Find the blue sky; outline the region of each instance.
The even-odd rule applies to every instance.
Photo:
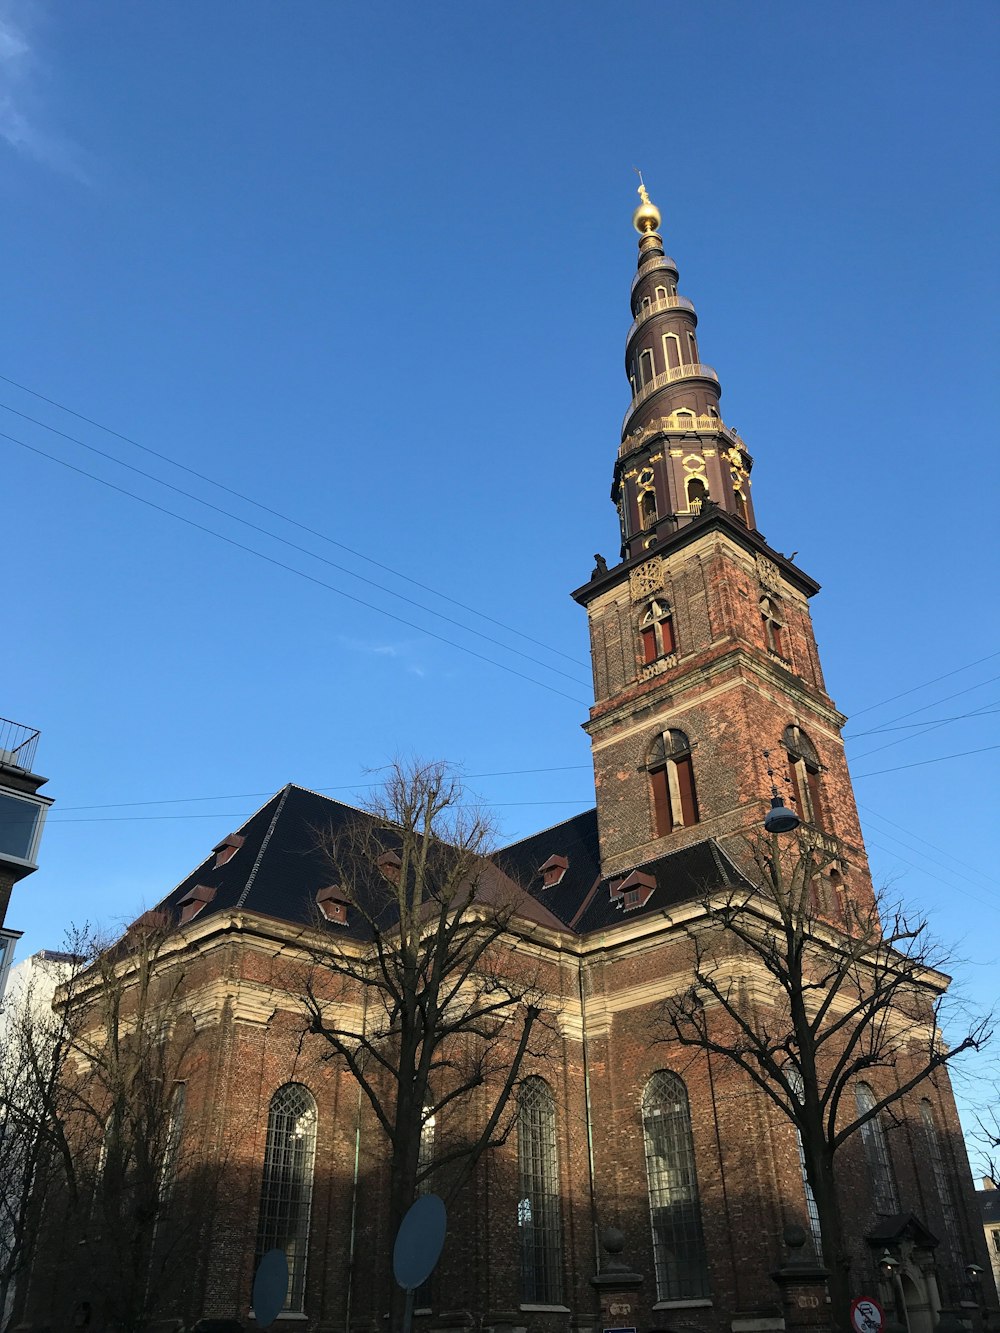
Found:
[[[825,585],[813,607],[829,689],[844,712],[873,870],[932,919],[971,995],[992,1002],[1000,921],[996,800],[1000,655],[997,610],[995,143],[998,10],[991,4],[604,6],[571,4],[57,3],[0,3],[0,405],[0,461],[7,563],[0,713],[42,728],[38,762],[56,799],[36,873],[15,890],[7,924],[25,930],[18,957],[59,942],[69,921],[128,919],[171,887],[238,821],[288,780],[358,798],[372,769],[399,752],[461,763],[511,840],[593,803],[584,720],[590,695],[584,615],[567,596],[618,543],[608,488],[627,387],[621,363],[634,258],[634,164],[642,167],[700,322],[700,349],[723,379],[723,412],[755,454],[755,503],[762,532]],[[231,489],[223,490],[8,383],[23,385]],[[22,447],[26,443],[191,520],[186,524]],[[208,501],[215,510],[112,462],[115,458]],[[112,455],[103,458],[18,412]]]

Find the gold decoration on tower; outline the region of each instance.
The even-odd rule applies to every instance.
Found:
[[[643,181],[641,171],[636,169],[640,182],[637,192],[641,200],[640,206],[634,212],[632,221],[635,228],[640,234],[649,234],[656,231],[661,221],[661,214],[657,207],[651,201]]]

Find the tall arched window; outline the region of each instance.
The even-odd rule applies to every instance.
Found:
[[[639,508],[642,530],[647,530],[655,526],[657,519],[657,503],[655,493],[651,488],[642,492],[639,498]]]
[[[946,1168],[941,1142],[930,1099],[924,1098],[921,1102],[921,1118],[926,1140],[928,1157],[930,1161],[940,1204],[947,1244],[957,1265],[960,1266],[961,1236],[959,1220],[950,1176]]]
[[[657,738],[652,747],[648,764],[652,793],[654,837],[666,836],[677,828],[690,826],[699,821],[699,814],[691,754],[691,748],[685,733],[670,729]]]
[[[897,1187],[886,1135],[880,1117],[876,1114],[860,1127],[876,1211],[881,1215],[890,1216],[900,1213]],[[858,1114],[863,1115],[872,1110],[876,1103],[875,1093],[867,1083],[860,1083],[856,1086],[855,1095]]]
[[[759,607],[767,648],[782,658],[786,658],[785,645],[785,629],[779,599],[766,595],[760,598]]]
[[[658,657],[675,652],[675,641],[671,609],[667,601],[654,599],[648,605],[639,622],[639,631],[643,662],[647,664],[655,661]]]
[[[684,1083],[675,1073],[660,1070],[651,1077],[642,1096],[642,1115],[658,1300],[702,1299],[708,1295],[707,1267],[696,1176],[689,1104]]]
[[[520,1245],[522,1302],[559,1305],[562,1299],[561,1247],[561,1218],[554,1100],[548,1084],[541,1077],[528,1077],[520,1089],[517,1124],[519,1180],[518,1227]]]
[[[298,1313],[303,1311],[316,1138],[317,1108],[312,1094],[300,1084],[291,1083],[279,1088],[270,1101],[256,1247],[255,1268],[264,1254],[274,1248],[283,1250],[288,1261],[289,1279],[285,1310]]]
[[[796,1124],[795,1129],[797,1148],[806,1205],[806,1212],[815,1255],[818,1261],[822,1263],[822,1240],[818,1208],[813,1190],[808,1178],[805,1155],[801,1134]],[[787,1068],[786,1076],[792,1091],[800,1104],[804,1103],[804,1088],[802,1076],[797,1068]]]
[[[820,788],[820,762],[816,749],[808,735],[799,726],[791,725],[784,729],[782,743],[789,756],[789,769],[795,798],[800,816],[804,821],[817,825],[822,824],[822,808]]]

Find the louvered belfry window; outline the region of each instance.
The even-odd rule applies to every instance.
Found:
[[[647,1084],[641,1101],[658,1300],[700,1299],[708,1296],[708,1277],[695,1165],[689,1104],[684,1083],[675,1073],[661,1070],[654,1074]]]
[[[289,1280],[285,1311],[303,1312],[316,1139],[317,1109],[313,1095],[300,1084],[291,1083],[279,1088],[270,1100],[256,1249],[255,1268],[264,1254],[275,1248],[283,1250],[288,1262]]]
[[[519,1192],[517,1217],[521,1260],[521,1298],[524,1303],[560,1304],[562,1300],[561,1245],[561,1217],[554,1099],[548,1084],[541,1077],[528,1077],[520,1089],[517,1125]]]

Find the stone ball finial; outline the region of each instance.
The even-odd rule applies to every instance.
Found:
[[[783,1239],[785,1244],[789,1249],[794,1251],[802,1249],[806,1243],[807,1237],[804,1229],[799,1224],[787,1224],[783,1230]]]
[[[604,1250],[610,1255],[619,1255],[623,1252],[625,1244],[625,1237],[623,1232],[618,1228],[610,1226],[604,1228],[601,1233],[601,1243]]]

